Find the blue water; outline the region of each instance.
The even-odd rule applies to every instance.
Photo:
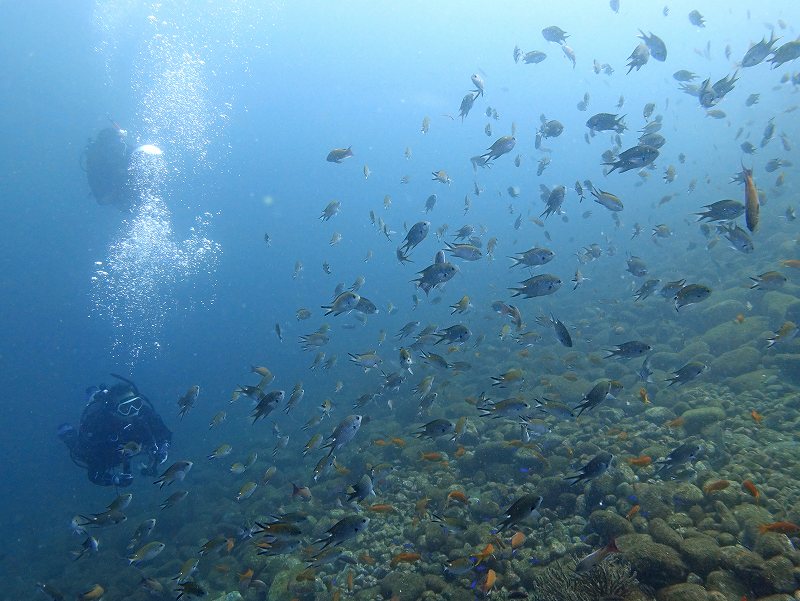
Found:
[[[379,329],[389,333],[380,350],[388,373],[396,363],[395,331],[412,318],[445,326],[459,321],[447,307],[468,293],[475,308],[463,321],[495,345],[502,323],[488,306],[528,274],[507,268],[506,257],[535,245],[549,245],[558,257],[542,271],[558,274],[565,284],[555,296],[518,303],[531,330],[539,313],[553,311],[568,324],[591,322],[599,345],[618,343],[597,320],[614,303],[631,303],[632,277],[624,272],[626,252],[641,256],[661,279],[703,279],[713,287],[734,287],[714,266],[743,260],[723,242],[711,251],[688,215],[719,198],[744,199],[741,187],[730,183],[744,157],[768,195],[754,257],[746,268],[752,275],[774,268],[797,229],[780,218],[796,189],[796,167],[764,173],[769,158],[800,159],[780,147],[779,133],[797,143],[796,86],[778,80],[799,68],[794,62],[772,71],[766,63],[742,72],[734,90],[719,104],[727,118],[708,118],[695,98],[681,92],[671,73],[684,68],[715,81],[733,72],[747,48],[783,19],[782,43],[797,36],[798,9],[790,1],[759,4],[670,2],[667,17],[660,4],[624,1],[617,15],[603,2],[489,4],[455,2],[349,3],[166,2],[156,7],[131,2],[63,3],[42,1],[0,5],[0,61],[3,65],[2,191],[0,375],[3,393],[0,451],[5,466],[0,484],[5,506],[0,518],[6,565],[69,564],[70,516],[106,505],[109,491],[93,487],[72,463],[54,433],[60,422],[78,421],[87,385],[110,381],[109,372],[125,373],[150,395],[174,432],[174,457],[202,457],[221,441],[206,428],[211,414],[228,408],[230,436],[244,446],[268,438],[264,458],[273,444],[266,423],[256,432],[246,423],[247,408],[226,405],[235,386],[255,383],[250,364],[268,365],[287,393],[298,379],[305,381],[306,397],[296,416],[279,418],[286,429],[303,423],[339,380],[346,382],[335,418],[344,417],[351,401],[380,380],[347,364],[346,355],[376,348]],[[100,262],[107,263],[114,244],[130,238],[134,218],[92,200],[79,159],[87,141],[112,118],[134,141],[160,145],[168,171],[161,191],[176,243],[189,239],[200,215],[214,256],[190,259],[193,268],[156,282],[152,309],[163,324],[138,330],[129,319],[114,325],[96,301],[123,296],[92,283]],[[600,154],[612,145],[606,132],[585,143],[585,121],[596,112],[627,114],[623,148],[634,145],[646,102],[655,102],[667,142],[648,180],[632,172],[603,176]],[[458,262],[461,272],[445,290],[426,297],[409,282],[440,248],[433,231],[446,222],[451,233],[466,222],[485,228],[483,242],[497,236],[496,261]],[[361,291],[382,309],[363,326],[348,316],[322,319],[320,306],[328,303],[338,282],[350,285],[361,274],[367,281]],[[302,352],[296,338],[330,322],[333,341],[324,351],[340,358],[334,370],[311,376],[312,352]],[[658,34],[667,44],[669,58],[625,75],[639,28]],[[600,205],[578,201],[572,183],[588,178],[625,201],[620,230]],[[543,229],[529,221],[543,211],[538,184],[567,186],[566,221],[553,215]],[[540,113],[565,124],[562,136],[544,141],[553,163],[537,178],[534,136]],[[413,252],[410,266],[399,265],[394,254],[408,227],[420,219],[431,219],[431,235]],[[516,124],[517,147],[476,175],[469,162]],[[572,293],[575,253],[594,241],[617,252],[581,269],[591,279]],[[558,46],[543,39],[539,31],[554,23],[567,30],[578,61],[574,70]],[[487,89],[462,124],[457,109],[475,72],[482,74]],[[199,407],[180,422],[174,400],[195,382],[203,388]],[[764,128],[774,116],[777,138],[753,157],[743,156],[738,145],[747,138],[757,145]],[[508,341],[489,371],[494,374],[513,366],[519,346]],[[548,53],[540,65],[514,64],[513,46]],[[338,166],[324,161],[331,148],[351,146],[355,156]],[[666,222],[676,235],[658,245],[649,242],[652,225]],[[368,220],[372,210],[395,231],[390,244]],[[325,224],[317,216],[333,198],[342,201],[341,213]],[[32,570],[13,584],[14,591],[30,591],[39,577]],[[692,26],[685,15],[696,7],[708,20],[704,30]],[[445,169],[454,182],[448,186],[431,181],[430,172]],[[613,65],[613,76],[593,73],[592,60]],[[460,385],[476,396],[489,383],[483,379]],[[671,163],[679,173],[672,185],[660,178]],[[438,194],[435,211],[424,217],[425,198]],[[782,196],[772,184],[781,170],[787,175]],[[300,306],[314,312],[307,322],[294,319]],[[640,239],[630,241],[634,222],[646,226]],[[575,109],[586,91],[591,95],[587,112]],[[415,375],[397,396],[400,402],[419,378]],[[743,104],[750,93],[762,94],[755,107]],[[505,190],[519,185],[523,195],[513,200]],[[498,121],[485,117],[487,105],[499,111]],[[299,279],[291,277],[297,260],[305,266]],[[419,132],[425,116],[431,119],[429,134]],[[335,231],[343,236],[337,246],[327,244]],[[285,341],[276,338],[274,324],[281,323]],[[464,195],[471,197],[471,210],[464,216]],[[676,195],[663,207],[657,201],[666,194]],[[150,485],[136,481],[134,495]],[[474,181],[486,190],[475,196]],[[521,230],[512,226],[522,212]]]

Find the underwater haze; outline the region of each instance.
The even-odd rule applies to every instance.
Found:
[[[611,0],[487,2],[36,1],[0,4],[3,122],[2,275],[0,369],[3,390],[1,599],[340,599],[724,600],[791,599],[800,591],[798,476],[800,472],[800,241],[798,237],[800,6],[789,0],[756,3]],[[58,436],[63,423],[84,431],[89,387],[112,388],[119,376],[136,384],[173,434],[167,457],[153,476],[141,473],[150,455],[138,444],[112,444],[114,486],[97,486]],[[103,130],[117,136],[124,151],[126,203],[110,204],[95,193],[93,148]],[[129,460],[133,483],[118,479]]]

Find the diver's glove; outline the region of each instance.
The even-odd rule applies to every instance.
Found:
[[[113,476],[113,484],[119,487],[125,487],[129,486],[132,482],[133,478],[132,474],[128,473],[120,473]]]
[[[169,441],[165,441],[156,447],[155,456],[158,465],[163,464],[167,460],[170,443]]]
[[[77,443],[78,437],[78,432],[73,426],[67,423],[65,423],[58,427],[58,436],[67,446],[71,451]]]

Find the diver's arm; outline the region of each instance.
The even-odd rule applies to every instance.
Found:
[[[141,415],[148,430],[149,430],[155,448],[152,452],[156,458],[156,464],[162,463],[166,460],[171,443],[172,436],[172,432],[167,428],[162,419],[152,408]]]
[[[149,426],[154,438],[159,445],[165,442],[169,444],[172,438],[172,432],[167,428],[162,419],[154,410],[147,415],[148,426]]]

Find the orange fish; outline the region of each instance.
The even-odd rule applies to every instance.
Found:
[[[651,401],[647,390],[643,387],[641,387],[639,391],[639,394],[640,398],[644,404],[651,404]]]
[[[652,462],[652,457],[647,455],[643,455],[643,456],[627,458],[628,463],[633,466],[642,467],[650,465]]]
[[[445,508],[448,507],[451,501],[465,505],[469,505],[469,499],[466,494],[458,490],[454,490],[448,493],[445,505]]]
[[[231,537],[230,537],[226,539],[226,550],[229,554],[230,553],[234,547],[235,543],[235,540]]]
[[[710,493],[726,489],[730,486],[730,481],[726,480],[716,480],[718,481],[707,482],[703,487],[703,492],[708,495]]]
[[[754,483],[750,480],[746,480],[742,482],[742,488],[752,496],[753,496],[756,501],[756,504],[759,504],[760,500],[760,493]]]
[[[462,457],[466,452],[465,448],[463,446],[459,446],[457,450],[454,453],[454,457],[458,458]]]
[[[793,534],[800,531],[800,526],[788,521],[779,521],[759,526],[759,532],[763,534],[767,532],[776,532],[784,534]]]
[[[439,461],[443,459],[443,454],[439,452],[420,452],[420,459],[427,461]]]
[[[484,580],[481,585],[481,590],[486,596],[492,590],[496,581],[496,573],[493,569],[489,569]]]
[[[396,511],[392,504],[374,504],[370,506],[369,505],[368,510],[378,513],[392,513]]]
[[[666,427],[673,429],[679,428],[684,425],[685,419],[681,416],[676,418],[665,423]]]
[[[800,260],[796,259],[791,259],[787,260],[782,260],[781,263],[783,266],[793,268],[800,269]]]
[[[352,570],[348,570],[348,572],[346,582],[347,587],[349,592],[352,592],[354,587],[354,577],[353,572]]]
[[[388,444],[385,440],[381,439],[374,439],[371,443],[375,446],[385,446]]]
[[[407,552],[403,552],[405,553],[400,553],[394,556],[390,562],[390,567],[395,567],[401,563],[412,563],[420,560],[421,556],[419,553]]]
[[[404,439],[397,437],[393,437],[395,438],[391,438],[391,443],[401,448],[406,446],[406,443]]]
[[[636,504],[628,511],[625,517],[627,520],[631,520],[640,510],[640,505]]]
[[[736,323],[741,324],[745,319],[744,315],[740,313],[736,315],[735,320]]]
[[[243,572],[238,574],[239,582],[240,587],[248,588],[252,580],[255,571],[251,568],[249,568]]]
[[[366,553],[362,553],[358,558],[358,560],[369,565],[374,565],[376,560]]]
[[[511,540],[511,544],[512,550],[516,550],[524,544],[526,538],[524,532],[518,531],[512,536]]]
[[[473,556],[476,560],[475,566],[479,565],[481,562],[494,554],[494,547],[492,543],[488,543],[483,550]]]
[[[762,415],[757,411],[755,409],[751,410],[750,415],[755,422],[760,425],[763,419],[763,415]]]

